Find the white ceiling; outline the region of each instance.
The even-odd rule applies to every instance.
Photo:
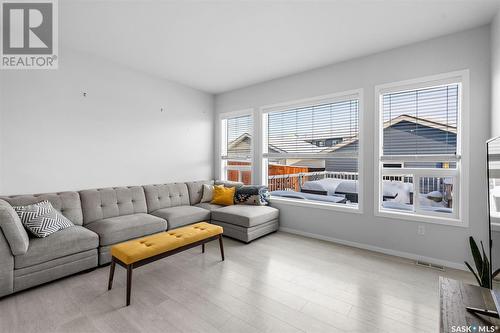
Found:
[[[337,62],[467,29],[489,23],[500,7],[499,1],[486,0],[361,0],[319,1],[112,1],[70,1],[64,0],[59,2],[61,43],[66,46],[110,59],[127,66],[191,86],[212,93],[218,93]]]

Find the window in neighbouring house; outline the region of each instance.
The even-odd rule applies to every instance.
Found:
[[[263,163],[265,175],[265,180],[273,197],[288,198],[342,205],[357,208],[360,200],[359,193],[359,173],[358,164],[359,142],[359,98],[358,94],[328,99],[320,99],[296,106],[283,107],[263,111]]]
[[[241,182],[248,184],[252,184],[252,150],[253,118],[251,114],[237,116],[224,118],[221,119],[221,179]]]
[[[459,139],[460,135],[461,81],[449,82],[445,84],[431,83],[427,86],[420,84],[418,89],[406,89],[402,87],[385,88],[379,95],[380,100],[379,145],[379,207],[379,211],[459,219],[460,151]]]

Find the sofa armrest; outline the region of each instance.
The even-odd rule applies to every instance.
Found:
[[[11,251],[11,249],[2,231],[0,229],[0,297],[13,293],[14,279],[14,257]]]
[[[29,238],[27,233],[19,217],[11,205],[7,202],[1,199],[0,200],[0,229],[3,233],[4,238],[7,242],[13,255],[20,255],[26,253],[29,245]]]

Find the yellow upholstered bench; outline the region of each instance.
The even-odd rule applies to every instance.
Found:
[[[222,260],[224,260],[224,254],[222,238],[223,228],[219,226],[203,222],[194,224],[180,228],[132,240],[112,246],[111,251],[112,258],[109,277],[108,290],[112,288],[115,265],[117,263],[127,269],[127,307],[130,303],[132,269],[163,258],[202,244],[202,252],[205,253],[205,243],[218,239],[219,242]]]

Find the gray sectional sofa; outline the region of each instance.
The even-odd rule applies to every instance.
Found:
[[[209,221],[224,227],[224,235],[243,241],[248,242],[278,229],[279,210],[266,206],[254,206],[238,205],[225,207],[208,203],[200,203],[202,194],[203,184],[214,184],[213,180],[204,181],[84,190],[77,192],[68,192],[0,197],[0,297],[82,271],[110,263],[110,249],[112,245],[128,240],[172,229],[201,221]],[[61,230],[44,238],[34,238],[27,233],[12,206],[33,204],[47,199],[54,207],[75,224],[76,226]],[[240,183],[226,182],[215,182],[227,186],[240,186]]]

